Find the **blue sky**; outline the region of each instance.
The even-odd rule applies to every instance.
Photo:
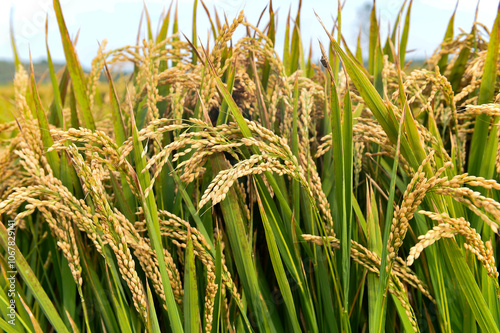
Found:
[[[98,43],[107,38],[109,49],[135,43],[142,9],[144,1],[132,0],[60,0],[70,33],[73,37],[80,30],[77,52],[85,67],[89,66],[98,49]],[[21,58],[25,60],[29,58],[29,49],[36,60],[45,58],[45,20],[47,13],[49,18],[49,43],[54,60],[63,61],[64,57],[51,0],[0,0],[0,59],[12,59],[12,52],[9,39],[9,16],[13,8],[15,36]],[[414,50],[408,57],[423,58],[431,55],[443,38],[448,21],[456,4],[456,0],[414,0],[412,14],[408,50]],[[301,19],[303,43],[308,46],[312,39],[313,49],[317,51],[317,39],[327,42],[326,36],[314,15],[314,9],[329,28],[333,25],[333,18],[337,10],[337,1],[304,0]],[[247,18],[251,23],[256,23],[263,8],[268,4],[268,0],[204,0],[212,12],[215,6],[220,14],[225,13],[230,21],[237,16],[240,10],[244,10]],[[347,0],[343,11],[342,24],[343,33],[349,44],[354,45],[360,26],[368,23],[360,11],[371,0]],[[455,32],[460,33],[459,27],[469,32],[472,23],[477,2],[473,0],[460,0],[455,23]],[[377,0],[378,14],[381,20],[382,31],[386,31],[397,15],[403,0]],[[277,40],[277,48],[282,49],[282,37],[285,29],[285,21],[290,6],[295,17],[298,1],[282,0],[274,0],[273,5],[278,14],[278,34],[281,38]],[[187,36],[191,36],[192,11],[194,0],[178,0],[180,28]],[[491,29],[498,7],[498,0],[481,0],[478,20]],[[163,0],[145,0],[155,28],[164,8],[170,6],[170,1]],[[200,4],[198,11],[198,33],[202,41],[206,41],[209,27],[205,12]],[[241,36],[246,32],[240,29],[235,36]],[[317,52],[312,53],[317,56]]]

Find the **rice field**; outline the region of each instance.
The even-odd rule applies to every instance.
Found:
[[[59,0],[53,2],[66,59],[65,69],[55,72],[47,44],[50,84],[37,84],[33,68],[21,65],[13,40],[17,68],[14,83],[0,91],[0,298],[0,329],[6,332],[454,332],[500,332],[500,290],[497,265],[500,221],[499,72],[500,15],[491,28],[475,21],[471,31],[453,35],[455,12],[451,16],[442,44],[421,66],[416,67],[406,58],[412,1],[406,1],[394,21],[392,34],[382,40],[375,6],[371,13],[368,54],[363,54],[361,43],[351,50],[342,38],[341,9],[334,27],[323,26],[330,43],[311,45],[323,55],[316,60],[300,38],[300,12],[289,14],[278,30],[272,3],[263,10],[259,22],[248,22],[243,12],[232,21],[195,0],[192,16],[208,15],[214,42],[201,44],[193,22],[193,37],[179,34],[177,9],[170,5],[156,32],[145,8],[146,38],[118,49],[107,49],[104,40],[89,72],[84,72],[67,29]],[[132,73],[117,76],[115,69],[125,62],[133,65]],[[274,48],[277,32],[285,34],[283,51]],[[247,32],[243,38],[232,38],[237,28]]]

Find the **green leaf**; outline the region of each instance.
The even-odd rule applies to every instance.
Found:
[[[378,213],[374,192],[367,186],[367,227],[367,240],[368,244],[367,248],[380,256],[382,255],[382,248],[383,246]],[[370,314],[374,314],[375,312],[377,293],[379,282],[379,278],[373,273],[368,273],[367,281],[368,287],[368,310]],[[374,331],[376,327],[375,316],[370,315],[368,318],[369,322],[369,327],[370,333]]]
[[[355,56],[358,63],[363,63],[362,47],[361,42],[361,33],[362,31],[361,28],[358,34],[357,42],[356,47],[356,54]]]
[[[452,41],[454,34],[454,23],[455,17],[459,2],[457,1],[455,9],[449,21],[446,32],[444,38],[443,43],[447,43],[451,41]],[[444,73],[448,63],[449,52],[448,54],[447,52],[443,54],[438,62],[438,65],[441,73]]]
[[[221,331],[221,326],[220,326],[222,311],[222,288],[224,288],[222,277],[222,252],[221,241],[218,237],[216,240],[216,251],[215,262],[215,274],[216,278],[215,282],[218,287],[217,292],[214,299],[213,322],[212,323],[212,333],[217,333]]]
[[[60,161],[58,153],[55,151],[47,152],[47,149],[52,146],[54,142],[50,133],[49,125],[44,111],[42,106],[35,81],[33,64],[30,57],[31,77],[31,84],[32,94],[36,112],[33,116],[38,120],[38,124],[40,129],[40,133],[46,157],[49,164],[56,177],[59,176],[60,168]]]
[[[161,27],[157,37],[156,42],[159,43],[165,40],[167,36],[169,24],[170,14],[173,2],[173,0],[170,4],[169,8],[166,15],[165,16],[162,21]]]
[[[112,106],[111,111],[112,116],[114,133],[117,145],[121,146],[128,137],[128,131],[126,130],[125,123],[123,118],[122,109],[119,100],[112,77],[109,68],[104,60],[104,67],[106,76],[108,80],[109,85],[111,106]]]
[[[103,296],[108,294],[100,281],[99,277],[95,270],[90,264],[88,260],[87,256],[82,256],[81,262],[85,278],[85,283],[88,288],[92,291],[93,298],[98,309],[104,325],[107,329],[111,331],[132,332],[130,329],[128,331],[124,325],[128,321],[120,321],[120,325],[119,327],[113,309],[107,301]],[[115,314],[119,317],[119,312]],[[81,247],[79,245],[79,250]],[[115,301],[115,298],[112,299]]]
[[[196,269],[192,238],[190,230],[188,231],[185,258],[184,290],[184,326],[186,332],[200,332],[200,311],[198,301],[198,289],[196,281]]]
[[[15,261],[18,272],[37,301],[49,321],[57,332],[64,333],[69,332],[48,296],[44,290],[37,277],[30,267],[20,250],[16,245],[8,241],[9,233],[4,224],[0,224],[0,244],[9,255],[12,253],[15,257]],[[11,228],[12,232],[14,232]]]
[[[90,108],[90,104],[86,90],[85,79],[83,71],[75,51],[74,46],[70,38],[62,12],[61,6],[59,0],[52,0],[58,23],[65,55],[68,69],[70,74],[72,84],[76,99],[81,110],[83,120],[87,129],[94,131],[95,129],[95,123]]]
[[[22,65],[19,59],[19,58],[15,41],[14,32],[14,17],[13,10],[14,12],[14,7],[10,7],[12,8],[10,16],[10,32],[9,30],[10,36],[10,40],[14,58],[14,62],[16,67],[15,70],[17,71],[20,65],[21,67]]]
[[[453,239],[444,239],[441,241],[445,243],[443,247],[450,258],[459,258],[463,260],[454,260],[446,261],[451,267],[452,274],[451,275],[459,286],[461,290],[464,294],[470,306],[479,326],[483,332],[499,332],[498,328],[479,288],[472,273],[464,260],[462,252],[458,247],[456,243]]]
[[[490,40],[488,44],[488,49],[483,71],[483,76],[481,82],[477,103],[478,105],[482,104],[489,103],[493,100],[497,75],[497,64],[500,40],[500,7],[499,7],[492,31],[490,35]],[[476,118],[470,149],[469,164],[468,170],[470,174],[480,176],[480,171],[482,162],[485,155],[485,149],[488,138],[489,128],[491,117],[486,114],[479,114]]]
[[[290,19],[291,13],[291,4],[290,6],[286,23],[285,36],[284,42],[283,57],[283,65],[286,71],[287,75],[290,75],[290,70],[291,72],[290,65],[290,23],[291,17]]]
[[[213,35],[214,40],[216,40],[218,35],[218,30],[216,29],[209,11],[207,7],[203,1],[204,0],[200,0],[201,3],[204,8],[205,11],[209,20],[211,27],[211,28]]]
[[[144,1],[144,11],[146,19],[147,26],[148,40],[152,41],[153,39],[153,37],[151,25],[151,21],[148,10],[147,9],[146,3]]]
[[[267,33],[267,37],[270,39],[274,47],[276,35],[276,29],[275,16],[272,4],[272,0],[270,1],[269,10],[269,14],[270,16],[268,32]],[[262,71],[262,80],[261,78],[263,90],[266,91],[268,84],[269,79],[271,72],[271,67],[270,60],[266,58],[265,61]]]
[[[349,92],[346,92],[344,98],[342,125],[342,148],[343,176],[342,187],[342,222],[343,226],[342,230],[341,247],[343,261],[342,266],[344,282],[344,304],[345,310],[349,309],[349,295],[350,269],[350,247],[353,227],[352,210],[353,169],[353,124],[351,100]]]
[[[10,333],[19,333],[19,331],[13,327],[15,327],[15,326],[9,323],[2,318],[0,318],[0,328],[5,331],[3,332]]]
[[[145,169],[146,161],[145,156],[142,156],[143,146],[139,140],[137,128],[133,120],[133,115],[131,115],[132,123],[132,130],[134,150],[135,164],[137,172],[137,181],[141,195],[142,205],[144,212],[147,227],[153,251],[156,253],[160,272],[161,280],[164,289],[166,300],[167,312],[172,330],[176,332],[183,332],[183,328],[181,319],[173,293],[168,274],[165,262],[165,257],[163,253],[163,248],[158,217],[157,207],[152,190],[145,196],[143,191],[150,186],[150,177],[149,172],[141,172]]]
[[[57,117],[57,121],[54,125],[64,128],[66,128],[64,121],[62,112],[62,108],[63,104],[60,91],[51,56],[48,44],[48,20],[47,20],[45,29],[46,41],[47,59],[49,70],[52,85],[52,89],[54,96],[54,102],[53,104],[55,108]]]
[[[371,75],[375,75],[375,67],[377,48],[379,48],[379,29],[377,21],[376,12],[376,6],[374,0],[370,16],[369,42],[369,48],[368,53],[369,51],[368,62],[368,70]]]
[[[263,301],[260,290],[257,276],[257,272],[252,259],[252,248],[247,237],[246,227],[244,223],[245,219],[238,202],[238,197],[234,188],[230,188],[225,198],[220,204],[226,225],[226,231],[233,254],[238,273],[251,308],[256,318],[259,318],[257,324],[260,330],[264,332],[272,332],[281,331],[281,329],[277,328],[274,323],[269,320],[269,315],[266,309],[266,305]],[[224,157],[219,155],[212,158],[212,170],[217,173],[227,168],[228,164]]]
[[[150,332],[155,333],[161,333],[161,330],[159,324],[157,313],[154,306],[154,302],[153,297],[148,283],[147,286],[147,294],[149,306],[149,312],[148,310],[149,318],[149,322],[151,326],[150,331]]]
[[[342,49],[328,31],[319,17],[317,16],[319,20],[330,39],[332,46],[342,60],[343,65],[352,81],[356,87],[367,106],[372,112],[386,133],[389,139],[395,144],[398,140],[398,122],[391,108],[384,102],[375,88],[371,83],[363,71],[357,64],[356,61],[352,60]],[[406,136],[402,136],[401,141],[401,150],[404,156],[413,168],[418,168],[419,163],[408,143]],[[422,147],[418,148],[415,152],[425,156]],[[420,160],[424,160],[421,156]]]
[[[413,0],[410,0],[409,6],[408,7],[404,25],[403,32],[401,36],[399,51],[400,61],[400,67],[404,67],[405,63],[405,59],[408,40],[410,23],[410,17]]]
[[[193,12],[192,31],[192,42],[195,48],[197,47],[197,14],[198,0],[195,0],[194,3]],[[197,64],[197,52],[193,51],[192,54],[192,64],[195,65]]]
[[[276,277],[287,311],[289,320],[290,320],[293,332],[301,332],[300,324],[299,324],[292,293],[278,249],[270,224],[267,218],[268,214],[264,209],[260,196],[257,197],[257,198],[265,231],[265,234],[270,256]]]
[[[299,67],[299,61],[303,63],[302,46],[300,34],[300,15],[302,3],[302,0],[299,0],[299,2],[294,28],[292,33],[292,37],[290,49],[290,61],[288,75],[290,75],[296,71]],[[304,66],[301,66],[301,69],[304,69]]]
[[[387,293],[391,267],[392,263],[391,262],[387,270],[387,246],[391,229],[392,222],[395,192],[398,166],[399,162],[399,154],[401,139],[398,139],[394,161],[390,179],[391,179],[390,190],[387,206],[386,217],[383,238],[380,271],[380,275],[374,312],[373,315],[374,316],[373,327],[369,329],[374,332],[382,332],[385,325],[385,319],[386,297]],[[405,123],[406,113],[404,110],[403,113],[399,128],[399,138],[403,137],[402,129],[403,121]]]

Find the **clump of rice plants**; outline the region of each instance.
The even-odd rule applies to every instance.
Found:
[[[154,33],[146,10],[147,38],[133,45],[110,51],[103,42],[88,74],[83,71],[65,23],[59,0],[53,0],[67,66],[56,74],[46,44],[52,86],[41,95],[32,68],[24,68],[18,60],[11,106],[13,121],[1,123],[0,175],[0,267],[0,328],[7,332],[371,332],[433,331],[498,332],[500,327],[500,294],[497,265],[498,229],[500,222],[499,69],[500,15],[490,31],[477,21],[470,32],[454,36],[454,13],[441,45],[421,68],[413,68],[406,58],[412,1],[405,2],[387,40],[381,40],[375,6],[372,10],[368,54],[363,57],[361,45],[351,51],[343,42],[339,10],[336,29],[324,26],[330,45],[311,46],[322,51],[322,59],[313,59],[300,38],[300,6],[295,18],[286,18],[284,50],[276,50],[277,19],[272,4],[262,12],[260,25],[247,21],[243,12],[231,22],[202,6],[211,23],[213,38],[210,49],[195,36],[179,35],[177,11],[171,8],[163,15],[158,33]],[[125,61],[134,65],[132,74],[117,78],[113,68]],[[247,35],[237,40],[232,37],[236,29],[243,29]],[[99,82],[104,72],[108,83]],[[198,0],[192,13],[197,16]]]

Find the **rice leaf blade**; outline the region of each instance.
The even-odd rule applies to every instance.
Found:
[[[95,122],[90,108],[90,104],[87,93],[84,74],[76,53],[74,46],[70,38],[62,12],[61,6],[59,0],[53,0],[53,4],[57,19],[67,64],[76,100],[81,109],[82,118],[87,128],[91,130],[95,130]]]
[[[160,273],[166,299],[167,313],[170,320],[170,324],[173,330],[177,332],[183,332],[183,327],[180,316],[170,283],[165,261],[158,217],[157,206],[151,191],[146,197],[142,191],[141,196],[149,235],[153,249],[157,255]],[[150,187],[150,177],[148,172],[142,172],[145,168],[146,162],[145,157],[141,156],[143,148],[138,138],[138,132],[134,122],[132,124],[132,130],[134,149],[135,165],[137,169],[137,174],[139,185],[141,190]]]
[[[18,272],[37,301],[47,318],[55,329],[59,332],[65,333],[69,331],[63,322],[57,311],[44,290],[37,277],[30,267],[26,260],[17,246],[11,246],[8,241],[8,231],[4,225],[0,223],[0,244],[7,252],[9,247],[14,250],[15,260]]]
[[[186,332],[199,332],[200,328],[200,313],[198,301],[198,289],[196,281],[196,270],[193,243],[190,231],[188,231],[188,236],[186,248],[185,259],[186,264],[185,269],[184,296],[184,327]]]
[[[490,40],[488,46],[488,51],[485,63],[478,98],[478,105],[491,102],[494,96],[494,84],[496,81],[497,73],[496,68],[497,64],[500,40],[500,7],[499,7],[492,31],[490,36]],[[477,116],[471,143],[468,171],[474,175],[479,175],[485,147],[488,139],[488,130],[490,122],[490,117],[486,114],[481,114]]]

